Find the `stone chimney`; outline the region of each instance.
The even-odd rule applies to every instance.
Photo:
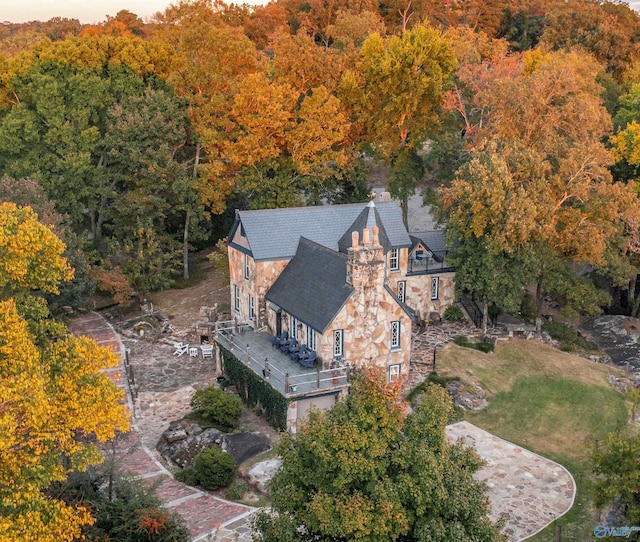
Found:
[[[362,244],[358,244],[359,236],[358,232],[352,232],[352,245],[347,251],[347,282],[353,286],[356,291],[354,298],[362,297],[361,301],[367,308],[371,303],[377,304],[384,285],[384,259],[383,248],[380,244],[378,227],[373,227],[373,239],[368,228],[364,228],[362,232]]]

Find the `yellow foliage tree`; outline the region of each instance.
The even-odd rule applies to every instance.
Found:
[[[65,247],[63,243],[49,228],[38,222],[36,213],[29,207],[19,208],[15,203],[5,202],[0,205],[0,288],[5,298],[20,289],[35,289],[51,293],[58,293],[57,285],[61,281],[73,278],[73,270],[62,256]]]
[[[0,542],[36,540],[40,542],[72,540],[80,536],[81,527],[93,521],[88,509],[81,506],[72,507],[46,493],[52,483],[65,480],[69,473],[103,461],[96,442],[103,442],[128,428],[127,411],[120,403],[121,392],[102,370],[117,365],[117,358],[109,349],[99,346],[91,339],[68,336],[38,347],[26,321],[18,312],[16,301],[9,293],[33,288],[55,293],[58,281],[72,277],[72,270],[61,255],[64,245],[51,230],[37,222],[37,215],[29,208],[20,208],[8,202],[0,206],[0,283],[5,297],[0,302]]]

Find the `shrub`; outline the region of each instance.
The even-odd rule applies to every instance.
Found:
[[[175,479],[188,485],[194,486],[198,484],[198,480],[194,469],[188,467],[180,470],[175,473],[174,476]]]
[[[231,454],[217,447],[212,447],[204,450],[196,456],[193,470],[198,484],[207,489],[212,490],[230,485],[234,480],[237,469],[237,465],[235,460]]]
[[[240,501],[244,495],[249,489],[248,483],[242,482],[229,488],[226,492],[226,498],[230,500],[236,501]]]
[[[242,402],[239,396],[227,393],[220,389],[211,386],[201,390],[197,390],[191,400],[191,406],[203,419],[211,421],[212,423],[225,429],[230,428],[234,428],[237,424],[242,411]]]
[[[470,342],[466,336],[456,336],[453,342],[459,346],[469,348],[475,349],[485,353],[489,353],[494,351],[494,344],[485,341],[481,341],[476,343]]]
[[[455,322],[462,322],[465,318],[462,310],[459,306],[455,305],[449,305],[445,310],[443,314],[444,319],[448,321]]]
[[[555,322],[542,323],[542,330],[547,332],[553,339],[561,342],[561,351],[573,352],[579,349],[588,350],[597,350],[597,345],[589,342],[579,335],[572,329],[568,326],[564,324]]]

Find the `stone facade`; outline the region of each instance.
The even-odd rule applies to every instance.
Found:
[[[281,260],[262,262],[255,262],[249,254],[229,245],[228,251],[230,271],[231,299],[231,313],[241,322],[249,322],[258,330],[267,324],[267,313],[265,299],[265,294],[280,274],[289,260]]]
[[[410,276],[407,277],[406,288],[406,303],[411,307],[417,308],[422,318],[426,320],[431,312],[438,312],[441,316],[447,307],[455,302],[455,281],[454,283],[455,272],[449,272]],[[432,300],[432,294],[434,287],[437,292],[437,298]],[[437,285],[432,284],[434,280],[437,280]]]
[[[297,321],[290,315],[282,312],[280,329],[297,338],[300,344],[313,345],[324,369],[330,368],[334,361],[356,367],[371,364],[385,368],[393,373],[392,377],[408,373],[411,344],[411,319],[385,286],[385,258],[376,234],[373,240],[368,239],[368,231],[364,230],[363,245],[357,244],[348,250],[347,280],[354,287],[354,292],[336,316],[329,328],[322,334]],[[276,312],[270,309],[268,325],[276,333]]]

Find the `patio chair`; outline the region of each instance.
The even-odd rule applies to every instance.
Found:
[[[281,352],[285,353],[289,353],[288,352],[289,347],[293,345],[294,347],[297,343],[297,339],[293,338],[286,340],[281,344],[279,348]]]
[[[310,368],[308,369],[314,368],[315,364],[316,356],[316,352],[313,350],[308,351],[310,352],[308,356],[306,356],[299,361],[300,365],[305,368]]]
[[[177,355],[178,357],[185,353],[189,352],[189,345],[181,342],[177,343],[174,343],[174,346],[175,350],[172,355]]]
[[[306,344],[302,344],[297,351],[294,351],[290,353],[290,358],[297,361],[300,357],[306,357],[307,354],[308,356],[308,348]]]
[[[296,338],[293,338],[290,343],[288,347],[283,352],[289,355],[290,355],[294,352],[298,351],[300,347]]]
[[[282,342],[283,342],[287,339],[288,335],[287,331],[283,331],[279,336],[274,336],[269,339],[270,343],[271,343],[272,347],[279,347],[281,343]]]
[[[208,357],[209,358],[213,358],[213,345],[202,344],[200,348],[201,348],[202,354],[203,359]]]

